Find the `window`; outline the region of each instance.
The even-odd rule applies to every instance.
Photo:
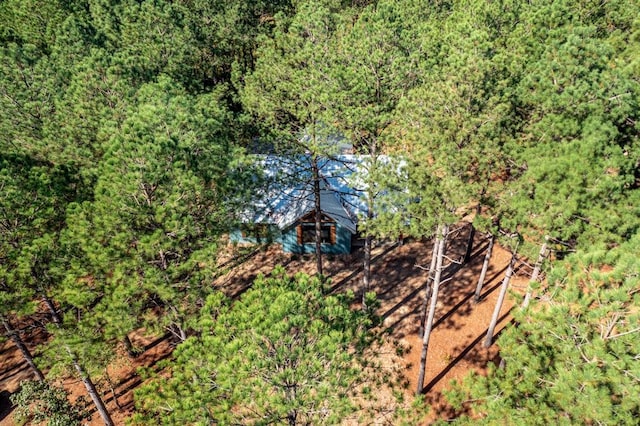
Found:
[[[305,222],[297,226],[298,240],[298,244],[310,244],[315,243],[315,223]],[[336,234],[335,225],[332,223],[322,223],[321,228],[321,242],[324,244],[335,244],[336,238]]]

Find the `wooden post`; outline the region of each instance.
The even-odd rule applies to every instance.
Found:
[[[486,275],[488,267],[492,253],[494,242],[495,237],[491,234],[489,241],[489,245],[486,252],[481,272],[477,285],[474,298],[475,302],[479,302],[482,289]]]
[[[485,341],[483,346],[487,348],[491,346],[495,329],[504,300],[509,284],[511,278],[513,274],[516,258],[515,252],[513,253],[508,267],[504,278],[502,283],[500,292],[495,307],[491,320],[487,333]]]
[[[442,262],[444,255],[445,244],[448,232],[448,226],[444,224],[441,228],[441,237],[438,246],[438,254],[436,262],[436,266],[430,305],[428,315],[425,319],[425,330],[423,338],[419,374],[417,385],[416,395],[420,395],[423,391],[425,374],[426,372],[426,362],[430,337],[432,329],[436,306],[437,304],[438,294],[442,271]]]

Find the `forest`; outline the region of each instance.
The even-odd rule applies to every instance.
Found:
[[[3,337],[18,348],[33,375],[12,398],[16,423],[45,421],[50,425],[77,425],[92,411],[94,420],[113,426],[113,409],[107,407],[106,367],[120,358],[136,359],[143,349],[130,339],[136,329],[171,341],[172,353],[155,368],[140,372],[145,381],[135,391],[135,411],[126,424],[370,424],[362,400],[376,400],[378,387],[391,386],[394,395],[408,394],[409,406],[390,413],[386,424],[420,424],[426,411],[422,381],[408,392],[375,376],[370,358],[378,338],[372,251],[378,241],[412,238],[434,247],[424,269],[423,371],[451,229],[472,216],[472,235],[485,235],[493,243],[535,266],[525,295],[515,295],[514,321],[496,338],[502,362],[485,375],[472,373],[446,391],[449,403],[460,411],[457,424],[638,424],[640,406],[640,3],[634,0],[433,0],[3,0],[0,4],[0,310]],[[271,182],[254,158],[268,153],[291,162],[304,157],[309,170],[286,179],[303,179],[315,196],[315,274],[291,273],[280,267],[257,277],[249,290],[231,299],[211,284],[224,270],[223,256],[229,237]],[[332,259],[322,253],[322,161],[338,158],[337,134],[362,161],[355,172],[365,209],[358,219],[363,277],[357,292],[332,293],[324,270]],[[87,396],[73,402],[59,383],[68,376],[82,382]]]

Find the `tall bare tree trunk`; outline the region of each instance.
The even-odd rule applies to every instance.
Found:
[[[26,345],[20,336],[17,330],[13,328],[8,319],[3,316],[0,316],[0,319],[6,331],[6,334],[12,341],[20,351],[22,353],[23,357],[31,369],[38,380],[43,381],[45,380],[44,376],[42,372],[35,363],[32,355],[28,349]]]
[[[429,305],[429,301],[431,296],[432,285],[435,272],[436,262],[438,255],[438,250],[440,238],[440,228],[438,225],[435,232],[430,265],[425,285],[424,298],[422,307],[420,313],[420,318],[426,318],[427,314],[427,310]],[[420,329],[419,332],[420,336],[424,336],[424,326],[425,324],[423,320],[420,325]]]
[[[481,272],[477,285],[474,298],[475,302],[479,302],[481,293],[491,257],[494,244],[495,237],[491,234],[489,241],[489,245],[486,252]]]
[[[538,258],[537,258],[532,274],[525,296],[522,305],[522,309],[526,309],[530,302],[532,295],[533,291],[532,287],[533,283],[537,283],[540,273],[542,264],[547,256],[547,250],[548,236],[545,236],[545,240],[540,249]]]
[[[94,384],[86,370],[80,363],[76,355],[69,346],[65,345],[64,347],[71,359],[74,368],[78,374],[103,421],[106,426],[114,426],[114,424],[105,405],[100,396]],[[62,319],[54,308],[54,304],[43,294],[43,300],[46,299],[51,303],[47,303],[52,315],[54,323],[59,327],[61,327]]]
[[[83,366],[78,362],[77,358],[70,348],[66,346],[66,349],[72,360],[75,369],[84,385],[96,408],[106,426],[114,426],[113,420],[111,418],[107,409],[90,377]]]
[[[362,304],[364,309],[366,309],[366,294],[369,290],[371,285],[371,267],[372,247],[373,237],[367,228],[364,249],[363,274],[363,287]],[[367,184],[367,227],[369,226],[374,217],[374,207],[373,202],[375,195],[375,189],[372,181],[370,178]],[[369,143],[369,153],[370,163],[368,176],[375,175],[375,169],[377,165],[377,143],[375,139]]]
[[[486,348],[490,347],[493,341],[493,337],[495,329],[504,300],[511,278],[513,274],[516,260],[516,255],[517,254],[513,253],[508,267],[504,278],[501,287],[500,292],[498,297],[487,333],[485,341],[483,345]]]
[[[50,312],[52,316],[52,319],[55,324],[61,324],[62,320],[56,308],[54,303],[46,294],[42,288],[40,288],[40,296],[42,300],[45,304]]]
[[[441,228],[441,237],[438,244],[438,253],[436,262],[436,266],[430,305],[428,315],[425,319],[425,331],[423,337],[419,373],[416,394],[418,395],[422,393],[424,385],[424,381],[426,369],[426,362],[430,337],[437,303],[439,287],[443,268],[442,266],[444,254],[445,245],[448,232],[448,226],[444,224]]]
[[[370,288],[371,284],[371,268],[372,246],[373,238],[367,230],[367,234],[365,238],[364,252],[363,271],[363,286],[362,303],[363,309],[366,309],[366,295]],[[367,204],[367,221],[370,222],[373,218],[373,212],[372,199],[368,197]]]
[[[362,308],[365,309],[367,308],[366,303],[366,295],[370,288],[371,282],[371,261],[372,241],[373,239],[370,234],[365,237],[364,253],[363,268],[363,278],[362,301]]]
[[[312,157],[312,172],[313,188],[315,208],[315,235],[316,267],[318,276],[322,278],[323,273],[322,254],[322,237],[321,233],[322,223],[322,216],[320,196],[321,196],[319,167],[317,157],[314,153]]]
[[[472,221],[470,224],[470,230],[469,237],[467,241],[467,245],[464,257],[464,263],[468,263],[471,259],[471,255],[473,250],[473,245],[475,237],[476,231]],[[476,207],[476,216],[479,216],[481,212],[481,205],[479,202]]]

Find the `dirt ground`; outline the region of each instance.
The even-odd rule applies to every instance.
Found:
[[[482,345],[499,291],[499,287],[510,259],[510,253],[495,245],[480,302],[475,304],[473,296],[488,243],[482,234],[476,234],[471,260],[463,266],[454,262],[444,271],[429,348],[425,384],[425,400],[432,407],[426,424],[436,419],[449,419],[458,415],[445,403],[442,393],[452,379],[461,379],[472,369],[483,374],[489,361],[497,361],[499,356],[496,344],[485,350]],[[408,385],[405,390],[409,401],[416,387],[421,347],[420,326],[424,295],[423,286],[427,273],[422,267],[428,268],[433,244],[429,241],[408,241],[401,245],[387,242],[379,244],[374,250],[372,267],[373,281],[371,290],[376,291],[380,305],[378,313],[383,320],[380,330],[395,347],[402,346],[406,349],[398,360],[396,352],[389,350],[389,362],[400,363]],[[104,381],[98,383],[116,424],[122,424],[133,411],[133,390],[142,382],[135,369],[142,366],[153,367],[159,360],[170,356],[171,348],[163,337],[145,337],[143,331],[130,335],[134,344],[145,349],[144,353],[133,361],[124,352],[108,370],[112,386]],[[277,247],[242,253],[239,249],[232,250],[228,259],[220,264],[226,271],[213,284],[231,297],[236,297],[249,288],[258,273],[269,273],[276,264],[282,265],[290,272],[304,271],[315,273],[315,259],[311,256],[298,256],[284,253]],[[30,377],[30,372],[17,349],[8,341],[0,346],[0,426],[13,425],[12,417],[7,403],[8,393],[16,391],[20,381]],[[351,290],[360,296],[362,277],[362,250],[349,255],[326,257],[324,262],[325,274],[331,279],[332,291],[339,292]],[[457,261],[463,257],[470,227],[462,224],[452,233],[445,253],[450,260]],[[512,291],[522,293],[526,286],[530,272],[522,263],[517,268],[510,287]],[[511,320],[510,312],[515,302],[508,296],[500,313],[496,334]],[[62,384],[71,391],[74,399],[85,392],[79,380],[69,379]],[[95,412],[87,424],[102,425],[99,417]]]

